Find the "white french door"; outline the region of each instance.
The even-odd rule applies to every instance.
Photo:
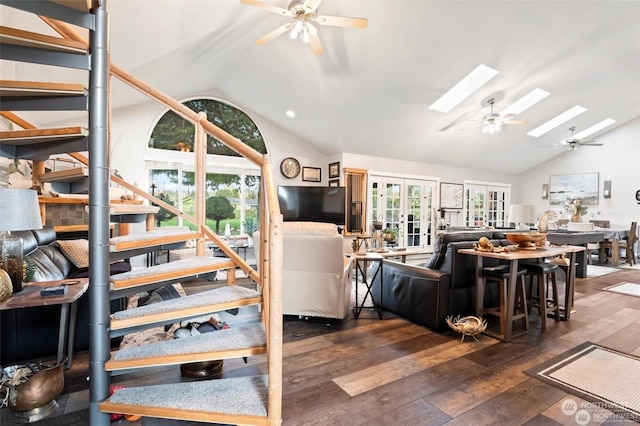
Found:
[[[510,201],[510,186],[470,184],[465,184],[465,226],[490,226],[499,228],[508,226],[507,218]]]
[[[399,246],[403,246],[422,249],[432,249],[433,241],[434,218],[433,213],[433,196],[435,192],[435,181],[378,176],[372,175],[369,179],[369,226],[372,220],[380,220],[383,224],[383,228],[397,229],[398,233],[397,241]]]

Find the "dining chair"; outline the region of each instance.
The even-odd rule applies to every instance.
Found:
[[[567,225],[567,230],[570,231],[587,232],[591,232],[595,231],[595,224],[591,222],[585,222],[587,223],[579,222],[569,222]],[[600,247],[600,243],[588,243],[587,246],[588,263],[592,265],[592,251],[596,251],[598,254]]]
[[[610,228],[610,221],[608,220],[590,220],[590,223],[593,223],[596,227],[603,228]]]
[[[619,258],[624,258],[630,266],[636,264],[635,248],[634,248],[637,241],[637,222],[632,222],[630,227],[629,234],[626,240],[620,240],[617,242]],[[600,256],[605,262],[610,259],[613,259],[614,241],[606,240],[601,243]],[[623,249],[625,252],[625,256],[620,255]]]

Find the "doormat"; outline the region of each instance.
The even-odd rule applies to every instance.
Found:
[[[590,342],[586,342],[560,355],[525,372],[528,375],[571,394],[575,395],[589,402],[591,404],[580,404],[574,401],[572,408],[563,406],[563,412],[569,410],[571,414],[575,414],[576,418],[602,415],[604,410],[611,411],[618,414],[617,418],[622,418],[636,421],[640,421],[640,367],[640,358],[611,349]]]
[[[638,297],[640,297],[640,284],[634,283],[626,282],[614,285],[605,288],[602,290]]]

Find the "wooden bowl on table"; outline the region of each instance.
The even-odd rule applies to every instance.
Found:
[[[546,239],[546,234],[542,233],[534,232],[515,232],[511,233],[504,233],[507,240],[514,244],[516,244],[518,249],[534,249],[538,246],[543,246]]]

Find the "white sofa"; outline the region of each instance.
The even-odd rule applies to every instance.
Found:
[[[344,319],[350,309],[352,282],[352,266],[350,258],[345,257],[343,250],[343,239],[334,224],[311,222],[283,222],[283,314],[304,317],[315,317]],[[256,231],[254,238],[254,244],[256,252],[256,259],[260,259],[259,247],[260,233]]]

